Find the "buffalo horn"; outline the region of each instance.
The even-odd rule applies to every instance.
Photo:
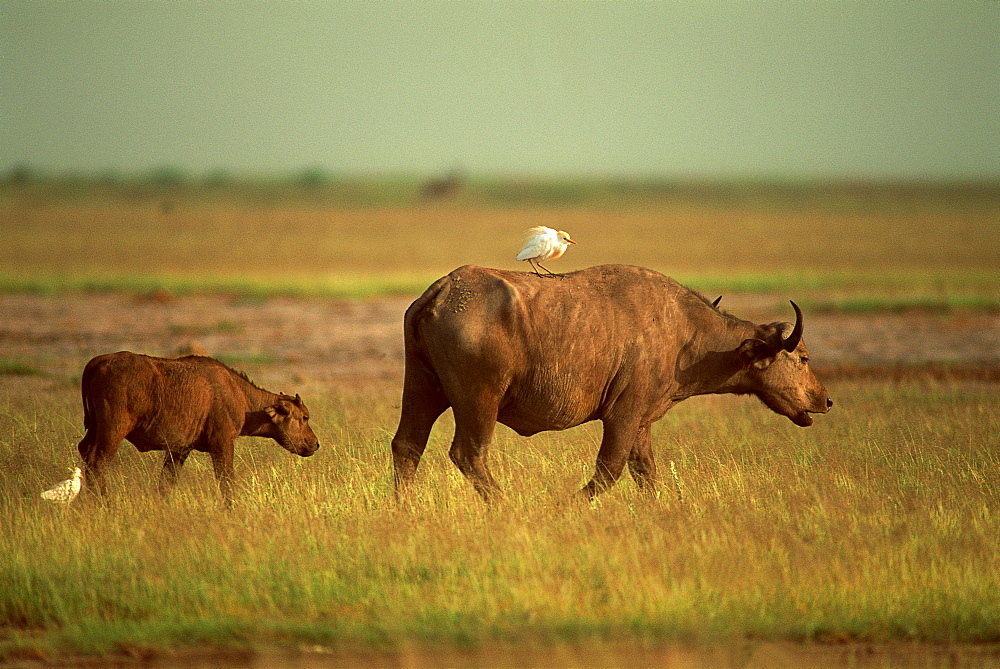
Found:
[[[803,328],[802,315],[800,308],[796,305],[794,301],[790,301],[796,315],[796,322],[790,335],[784,339],[782,345],[785,351],[792,352],[797,346],[801,340]]]

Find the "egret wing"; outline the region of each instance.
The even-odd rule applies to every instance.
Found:
[[[72,480],[67,480],[56,484],[49,489],[41,493],[41,497],[48,500],[57,501],[66,501],[72,493]]]
[[[41,493],[41,497],[46,500],[69,503],[74,499],[81,489],[79,478],[75,477],[56,484],[49,489]]]
[[[516,255],[516,260],[521,261],[536,258],[543,258],[551,251],[553,230],[543,226],[539,226],[529,230],[524,240],[521,251]]]

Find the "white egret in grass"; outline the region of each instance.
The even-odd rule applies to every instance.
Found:
[[[82,471],[80,467],[74,468],[72,478],[62,481],[56,484],[49,489],[41,493],[42,498],[50,501],[68,504],[72,502],[78,494],[81,488]]]
[[[551,275],[555,274],[541,265],[541,261],[559,258],[566,250],[569,244],[576,244],[565,231],[557,230],[544,226],[538,226],[528,230],[521,251],[516,255],[516,260],[529,262],[537,275],[542,276],[538,271],[539,267]]]

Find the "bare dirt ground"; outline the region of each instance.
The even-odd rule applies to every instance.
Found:
[[[225,296],[195,296],[99,294],[52,295],[0,295],[0,360],[13,361],[53,376],[74,378],[92,355],[125,349],[164,357],[193,352],[219,356],[237,368],[252,370],[265,383],[328,386],[340,383],[389,382],[401,379],[403,367],[402,316],[412,297],[348,300],[275,298],[264,301],[247,301]],[[815,314],[806,312],[805,336],[815,367],[830,375],[877,373],[913,369],[929,373],[953,373],[985,380],[1000,380],[1000,315],[977,312],[938,315],[925,313]],[[791,307],[770,295],[725,295],[723,306],[733,313],[757,322],[792,319]]]
[[[175,651],[141,652],[96,658],[32,658],[11,664],[0,663],[4,669],[32,669],[39,667],[127,668],[140,666],[149,669],[173,669],[180,667],[203,669],[270,669],[276,667],[291,669],[346,669],[356,667],[382,667],[396,669],[422,669],[432,667],[447,667],[456,669],[538,667],[671,667],[677,669],[767,669],[778,667],[785,669],[839,669],[844,667],[891,669],[954,667],[983,669],[995,667],[1000,659],[1000,649],[994,644],[951,644],[936,645],[900,643],[813,643],[746,641],[726,646],[695,646],[679,644],[664,646],[640,646],[622,643],[563,645],[541,648],[530,644],[523,646],[487,646],[467,650],[409,647],[396,651],[370,651],[309,646],[292,651],[227,651],[215,649],[187,649]]]

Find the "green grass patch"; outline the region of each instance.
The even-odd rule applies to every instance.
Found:
[[[90,277],[45,275],[32,277],[0,275],[0,293],[13,294],[23,293],[55,296],[76,293],[121,293],[147,297],[154,300],[168,300],[175,296],[223,294],[250,301],[279,297],[312,298],[364,298],[420,294],[437,276],[415,277],[410,275],[386,276],[333,275],[310,278],[264,278],[213,276],[112,276]],[[216,328],[225,328],[225,324],[217,324]]]
[[[995,313],[1000,310],[1000,299],[994,297],[1000,287],[995,273],[976,271],[917,273],[831,273],[821,275],[795,272],[720,276],[690,274],[674,277],[686,285],[707,294],[754,293],[793,297],[803,308],[830,313],[897,312],[915,310],[936,313],[967,311]],[[260,278],[213,276],[116,276],[94,277],[40,276],[33,277],[0,275],[0,294],[35,294],[55,296],[77,293],[120,293],[162,301],[193,295],[227,295],[242,301],[253,302],[280,297],[304,298],[355,299],[419,295],[438,277],[434,275],[354,275],[281,278]],[[191,335],[234,332],[235,324],[220,322],[213,325],[189,326]],[[175,330],[181,335],[186,327],[178,325]],[[835,298],[825,297],[831,293],[840,294]]]
[[[9,376],[46,376],[44,371],[34,366],[21,361],[4,358],[0,358],[0,376],[4,375]]]
[[[1000,313],[1000,298],[971,295],[944,295],[942,296],[927,296],[894,298],[877,296],[836,298],[826,300],[806,301],[804,306],[808,306],[813,312],[828,313],[849,313],[904,312],[915,311],[944,315],[959,311],[970,311],[992,313]]]
[[[273,355],[265,353],[258,353],[256,354],[220,354],[213,356],[228,365],[238,368],[242,366],[257,366],[273,364],[279,361]]]

